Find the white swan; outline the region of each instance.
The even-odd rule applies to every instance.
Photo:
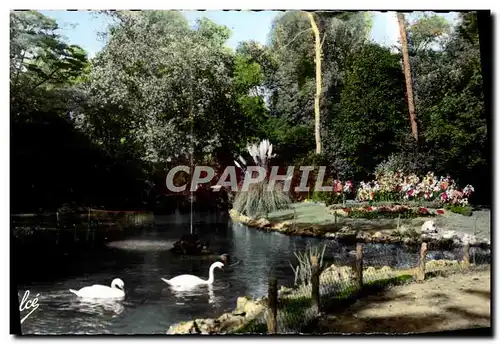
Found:
[[[124,283],[120,278],[116,278],[111,282],[111,287],[103,285],[96,284],[91,286],[84,287],[79,290],[69,289],[69,291],[73,293],[79,297],[85,298],[104,299],[117,299],[125,297],[124,287]]]
[[[210,266],[209,271],[209,280],[204,280],[196,276],[192,275],[180,275],[173,278],[169,280],[167,279],[161,278],[164,282],[174,287],[190,287],[202,284],[209,284],[207,285],[213,284],[214,280],[214,268],[221,268],[225,265],[221,262],[215,262]]]

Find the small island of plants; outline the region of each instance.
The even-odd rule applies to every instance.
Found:
[[[286,187],[285,181],[273,181],[275,187],[269,190],[270,178],[251,184],[245,192],[240,189],[233,193],[231,216],[233,220],[255,228],[277,231],[289,235],[310,236],[355,241],[362,239],[366,242],[395,243],[400,242],[417,243],[422,236],[441,245],[443,240],[448,244],[460,244],[463,235],[476,233],[476,218],[471,216],[474,210],[469,204],[469,197],[474,191],[472,184],[461,188],[451,176],[439,177],[433,172],[429,172],[423,176],[398,170],[385,169],[376,171],[374,180],[357,182],[350,180],[342,181],[327,174],[323,186],[329,186],[331,191],[309,191],[305,193],[296,190],[296,186],[303,183],[302,177],[293,174],[290,181],[291,187]],[[261,143],[248,146],[248,151],[252,159],[258,166],[270,170],[270,162],[275,156],[272,152],[272,145],[265,139]],[[309,175],[308,184],[314,190],[320,166],[316,165]],[[439,227],[439,231],[428,236],[428,226],[423,224],[429,221],[439,221],[429,228]],[[237,163],[245,176],[248,172],[246,168]],[[455,222],[459,222],[458,227],[463,229],[463,233],[455,227]],[[487,242],[488,238],[483,238],[481,242]],[[409,233],[413,233],[412,237],[407,239]]]

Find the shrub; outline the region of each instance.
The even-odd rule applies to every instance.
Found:
[[[454,213],[460,214],[466,216],[472,216],[472,207],[468,206],[456,205],[450,204],[452,205],[446,205],[445,208],[446,209]]]
[[[387,173],[400,171],[409,174],[413,173],[419,175],[425,173],[430,167],[428,163],[429,159],[425,156],[419,155],[417,157],[412,153],[393,153],[384,161],[378,164],[375,169],[375,174],[387,174]]]
[[[333,186],[333,191],[317,191],[309,192],[309,196],[308,199],[318,202],[324,202],[328,206],[335,204],[343,204],[348,198],[352,193],[353,189],[353,185],[351,181],[343,182],[339,180],[331,180],[331,179],[326,182],[325,186]]]
[[[346,208],[344,210],[348,217],[353,218],[377,219],[382,218],[394,219],[395,218],[408,218],[425,217],[436,216],[437,212],[426,208],[421,207],[417,208],[411,208],[403,206],[387,207],[375,207],[370,206],[366,207]]]
[[[311,280],[312,274],[312,263],[311,259],[313,256],[317,257],[320,270],[321,272],[324,268],[323,261],[324,255],[326,248],[326,244],[323,244],[322,248],[318,246],[312,247],[305,251],[300,253],[294,253],[298,260],[298,264],[295,269],[291,263],[289,263],[294,273],[295,279],[295,285],[309,285]]]
[[[362,211],[355,209],[353,209],[348,212],[348,217],[353,218],[375,219],[384,218],[392,219],[400,217],[401,218],[414,218],[422,216],[426,216],[409,210],[404,212],[398,213],[389,212],[371,211],[373,212]]]
[[[240,213],[253,218],[267,215],[272,212],[288,208],[292,202],[288,194],[283,191],[283,184],[278,182],[274,184],[273,190],[268,190],[269,180],[265,180],[248,186],[248,191],[237,191],[233,203],[233,208]],[[247,149],[249,154],[256,165],[267,169],[269,161],[277,155],[273,153],[273,145],[267,140],[263,140],[258,144],[247,145]],[[242,171],[245,177],[252,173],[247,170],[246,160],[240,156],[239,158],[240,164],[236,160],[235,163]]]
[[[388,159],[378,164],[375,169],[375,175],[386,174],[393,172],[401,171],[407,173],[413,171],[409,171],[408,164],[406,160],[402,154],[391,154]]]
[[[268,182],[264,181],[256,184],[250,184],[247,191],[241,191],[237,192],[233,202],[233,208],[240,213],[253,218],[267,216],[269,213],[284,209],[288,209],[292,202],[288,194],[283,191],[283,184],[279,183],[275,183],[275,187],[270,192],[267,188],[268,186]]]

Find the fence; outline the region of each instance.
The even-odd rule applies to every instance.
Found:
[[[371,266],[365,267],[364,243],[357,243],[355,252],[351,252],[355,257],[354,263],[350,265],[327,265],[322,263],[324,250],[310,250],[308,254],[298,254],[299,265],[294,269],[296,277],[296,285],[292,288],[281,288],[279,291],[275,277],[269,277],[269,285],[266,310],[237,331],[239,333],[265,333],[269,334],[286,333],[297,333],[309,331],[314,319],[318,318],[321,313],[347,306],[363,294],[383,290],[392,285],[396,285],[413,281],[421,283],[431,275],[446,272],[463,272],[471,270],[471,254],[472,248],[467,245],[463,247],[461,260],[427,260],[428,246],[424,241],[416,255],[417,264],[413,267],[395,269],[385,266],[378,268]]]

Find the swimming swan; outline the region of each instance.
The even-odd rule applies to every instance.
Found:
[[[164,282],[172,286],[177,287],[185,287],[194,286],[202,284],[209,284],[207,285],[213,284],[214,280],[214,268],[221,268],[225,265],[221,262],[215,262],[210,266],[209,271],[209,280],[204,280],[196,276],[192,275],[180,275],[173,278],[169,280],[167,279],[161,278]]]
[[[90,286],[85,287],[78,290],[69,289],[69,291],[80,297],[84,298],[107,299],[113,299],[122,298],[125,296],[124,287],[124,283],[120,278],[116,278],[111,282],[111,287],[97,284]]]

